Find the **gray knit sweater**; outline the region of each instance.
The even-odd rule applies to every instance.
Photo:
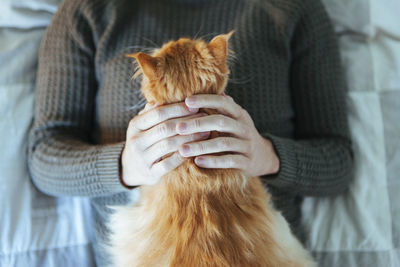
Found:
[[[169,40],[184,36],[209,38],[236,29],[230,43],[237,57],[231,64],[231,78],[226,90],[252,117],[259,132],[271,140],[280,159],[280,170],[277,175],[262,177],[272,194],[275,205],[287,219],[296,235],[302,239],[300,204],[303,196],[325,196],[337,194],[345,190],[352,177],[352,155],[346,116],[345,94],[346,88],[342,74],[335,35],[324,8],[319,0],[77,0],[68,0],[61,5],[43,40],[40,52],[36,103],[35,120],[30,136],[29,166],[34,183],[42,191],[54,196],[87,196],[92,200],[96,258],[99,267],[107,263],[107,255],[98,247],[106,241],[107,230],[105,224],[110,214],[109,206],[127,203],[128,189],[121,185],[119,177],[120,159],[128,123],[145,104],[139,91],[140,81],[132,81],[133,68],[131,60],[125,54],[160,46]]]

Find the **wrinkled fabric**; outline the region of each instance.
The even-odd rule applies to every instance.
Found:
[[[304,224],[309,228],[308,239],[308,247],[313,253],[321,266],[380,266],[395,267],[400,266],[400,96],[400,23],[397,12],[400,8],[400,2],[388,0],[383,1],[347,0],[323,0],[335,24],[338,32],[343,63],[347,76],[349,87],[348,99],[349,111],[349,122],[355,155],[355,181],[344,195],[331,199],[306,198],[303,205]]]
[[[27,167],[27,134],[33,118],[34,97],[38,50],[41,39],[56,7],[56,1],[51,2],[29,1],[6,1],[1,4],[3,8],[0,17],[0,112],[1,116],[0,125],[0,223],[0,266],[13,266],[17,267],[34,266],[42,267],[57,266],[94,266],[92,247],[90,243],[90,212],[87,200],[76,198],[55,198],[47,196],[37,190],[31,182]]]
[[[309,229],[308,245],[321,266],[386,266],[391,267],[400,266],[400,84],[400,24],[397,13],[400,8],[400,2],[396,0],[375,1],[357,0],[323,0],[335,24],[339,35],[343,62],[347,75],[350,91],[348,97],[350,109],[349,120],[356,156],[356,180],[345,195],[332,199],[307,198],[303,206],[304,222]],[[90,217],[86,201],[78,198],[54,198],[46,196],[36,190],[30,182],[26,167],[26,135],[32,119],[34,100],[34,83],[39,42],[56,8],[58,0],[23,0],[17,1],[5,0],[1,2],[0,23],[0,149],[0,266],[94,266],[87,223]]]

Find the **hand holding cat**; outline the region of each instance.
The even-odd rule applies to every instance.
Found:
[[[204,95],[196,95],[186,98],[185,103],[190,108],[209,108],[217,110],[220,114],[193,118],[189,118],[177,124],[177,132],[182,135],[191,134],[208,131],[216,131],[229,133],[233,136],[227,137],[219,137],[203,141],[200,141],[182,145],[179,149],[179,153],[184,157],[195,157],[195,162],[199,167],[210,168],[235,168],[240,169],[250,177],[276,173],[279,169],[279,159],[274,150],[272,143],[259,134],[248,112],[238,105],[234,101],[230,96],[224,95]],[[206,154],[216,153],[219,152],[231,152],[233,153],[219,156]]]
[[[130,186],[155,184],[164,175],[183,163],[184,159],[176,152],[183,143],[206,139],[209,135],[209,132],[184,135],[177,135],[176,129],[176,125],[185,119],[196,118],[207,115],[203,113],[198,113],[198,108],[188,109],[183,102],[169,105],[161,106],[147,104],[144,110],[143,110],[130,121],[127,131],[126,144],[121,156],[122,172],[121,178],[124,184]],[[173,154],[168,156],[171,152]]]

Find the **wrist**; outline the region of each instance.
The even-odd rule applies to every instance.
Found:
[[[264,137],[262,137],[264,146],[263,145],[264,149],[263,150],[265,154],[263,164],[264,168],[261,175],[272,175],[278,173],[280,169],[280,160],[271,141],[268,139]]]
[[[130,185],[126,182],[124,178],[123,165],[122,160],[125,149],[124,149],[119,159],[119,178],[120,182],[125,188],[129,189],[133,189],[137,187],[138,186]]]

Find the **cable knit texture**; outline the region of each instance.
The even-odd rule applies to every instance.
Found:
[[[341,70],[336,38],[327,14],[319,0],[140,0],[136,1],[120,0],[68,0],[63,3],[54,17],[41,46],[38,72],[35,120],[30,136],[29,168],[34,182],[39,189],[53,196],[87,196],[92,198],[96,259],[99,266],[107,264],[107,256],[100,246],[106,241],[107,231],[105,223],[111,212],[108,206],[127,204],[128,189],[121,185],[119,177],[120,167],[119,161],[124,145],[127,125],[145,104],[139,91],[140,81],[131,79],[133,72],[132,61],[124,55],[157,47],[170,40],[182,37],[201,37],[209,41],[215,35],[236,30],[229,44],[236,55],[231,64],[231,76],[226,92],[251,115],[259,132],[271,140],[280,159],[280,170],[278,174],[262,177],[272,194],[276,208],[282,211],[296,235],[303,239],[303,232],[300,226],[301,211],[300,206],[303,196],[324,196],[338,194],[346,188],[352,178],[352,155],[346,116],[345,92],[346,88]]]

